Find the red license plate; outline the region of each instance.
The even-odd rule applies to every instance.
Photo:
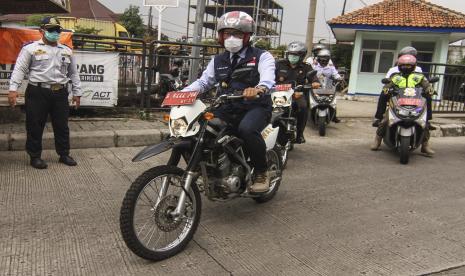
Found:
[[[200,92],[194,91],[188,91],[184,92],[175,91],[171,92],[168,92],[162,104],[162,106],[174,106],[191,105],[194,103],[199,93]]]
[[[413,98],[401,98],[399,99],[398,100],[398,104],[402,106],[418,106],[422,105],[422,101],[421,99]]]
[[[292,85],[290,84],[278,84],[280,85],[276,85],[275,88],[276,91],[289,91],[292,87]]]

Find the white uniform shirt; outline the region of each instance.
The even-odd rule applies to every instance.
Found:
[[[386,75],[386,78],[390,78],[392,74],[398,73],[400,72],[398,68],[398,66],[397,66],[390,68]],[[415,71],[415,72],[419,73],[423,73],[422,68],[420,66],[416,66]]]
[[[56,47],[45,44],[42,40],[38,40],[23,47],[17,59],[16,64],[11,77],[9,91],[17,91],[25,76],[29,73],[29,82],[53,84],[67,84],[71,79],[72,85],[72,92],[73,96],[81,96],[82,94],[80,78],[77,70],[77,66],[73,56],[72,49],[60,43]]]
[[[332,77],[332,79],[337,80],[342,78],[339,74],[337,69],[333,66],[328,65],[324,67],[319,64],[317,64],[312,68],[318,72],[318,76],[322,75],[326,77]]]

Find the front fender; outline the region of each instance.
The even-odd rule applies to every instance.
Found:
[[[186,147],[186,148],[190,146],[191,142],[188,140],[183,140],[179,138],[170,138],[170,139],[163,141],[159,144],[153,145],[148,146],[138,153],[132,160],[134,162],[139,162],[169,150],[169,149],[182,147],[182,148]]]

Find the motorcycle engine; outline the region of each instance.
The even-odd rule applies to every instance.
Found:
[[[210,175],[209,173],[209,186],[213,188],[216,194],[223,198],[227,198],[227,194],[237,193],[241,187],[241,185],[245,178],[245,171],[242,166],[231,161],[226,153],[221,153],[218,157],[216,164],[216,169],[215,167]]]

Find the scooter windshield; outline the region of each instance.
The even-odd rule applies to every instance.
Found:
[[[322,74],[318,74],[317,76],[319,80],[321,87],[318,89],[314,89],[313,92],[314,94],[321,95],[326,95],[326,96],[330,95],[334,95],[336,92],[336,86],[335,86],[332,78],[330,77],[332,76],[326,76]]]

